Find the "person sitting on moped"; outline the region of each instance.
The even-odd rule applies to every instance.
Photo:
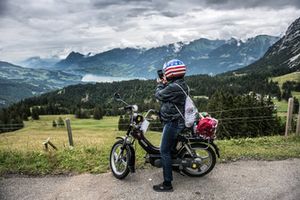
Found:
[[[172,152],[176,147],[176,139],[178,134],[183,130],[185,126],[184,121],[182,114],[184,115],[184,108],[185,104],[186,96],[182,89],[188,94],[188,87],[185,82],[184,77],[186,73],[186,68],[185,64],[181,60],[174,59],[165,63],[162,70],[163,76],[157,79],[158,84],[155,93],[155,97],[161,102],[160,113],[160,117],[163,124],[163,130],[160,148],[161,158],[163,170],[163,175],[164,181],[160,184],[152,186],[154,190],[159,192],[162,191],[173,191],[172,183],[173,179],[172,172]]]

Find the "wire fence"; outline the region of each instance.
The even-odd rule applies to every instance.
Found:
[[[267,121],[276,120],[276,117],[272,116],[237,116],[233,117],[219,118],[218,121],[224,123],[222,124],[231,123],[236,123],[237,120],[243,120],[244,123],[247,122]],[[250,110],[254,110],[268,108],[274,108],[274,105],[270,105],[268,106],[247,107],[239,108],[227,109],[214,111],[210,111],[208,112],[209,114],[226,113],[236,111]],[[13,123],[11,124],[0,124],[0,130],[7,130],[25,127],[27,125],[17,123]],[[112,126],[116,127],[121,126],[128,126],[130,122],[126,123],[121,123],[121,124],[113,122],[114,123],[107,122],[104,124],[99,123],[99,127],[104,126]],[[156,121],[152,122],[150,120],[150,124],[151,128],[159,128],[163,127],[161,123]],[[51,123],[43,122],[42,125],[49,126],[53,126],[53,123]],[[275,112],[287,113],[287,111],[277,111]],[[89,127],[89,124],[85,125]]]
[[[2,126],[20,126],[25,125],[21,123],[19,124],[0,124],[0,128]]]
[[[236,108],[224,110],[214,111],[208,111],[208,113],[219,113],[228,112],[237,111],[246,110],[257,109],[270,108],[274,108],[274,105],[270,105],[268,106],[264,106],[250,107]]]
[[[222,122],[222,124],[235,123],[238,121],[236,120],[245,120],[242,122],[249,122],[268,121],[276,120],[276,118],[275,117],[265,116],[256,116],[252,117],[244,117],[226,118],[218,119],[219,122]],[[27,125],[19,124],[1,124],[0,126],[0,130],[10,130],[12,129],[25,127]],[[101,128],[102,127],[116,127],[116,128],[120,126],[129,126],[129,123],[120,123],[122,124],[116,123],[107,123],[103,124],[99,123],[99,124],[95,126],[95,124],[92,125],[93,126]],[[164,125],[162,123],[158,122],[151,122],[150,120],[150,127],[153,128],[160,128]],[[51,123],[44,123],[41,125],[46,126],[53,126],[53,124]],[[92,126],[89,124],[84,125],[80,124],[81,128],[83,126],[89,127],[87,126]],[[74,126],[76,127],[76,123]]]

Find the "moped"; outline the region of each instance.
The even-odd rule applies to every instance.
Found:
[[[118,93],[114,93],[114,100],[122,102],[126,105],[122,109],[129,112],[130,122],[125,137],[116,137],[117,140],[112,147],[110,154],[110,167],[114,176],[119,179],[123,179],[130,173],[135,173],[135,158],[136,160],[134,145],[136,141],[146,152],[145,159],[146,163],[149,163],[153,166],[158,167],[162,167],[161,160],[160,149],[152,144],[145,136],[151,119],[149,115],[157,114],[157,111],[150,109],[144,116],[137,113],[138,109],[138,105],[130,105],[124,101]],[[193,127],[191,128],[186,128],[177,136],[177,144],[172,155],[172,165],[173,169],[178,171],[182,174],[194,177],[200,177],[205,175],[212,171],[216,163],[216,156],[220,157],[218,148],[213,139],[205,139],[201,137],[195,136]]]

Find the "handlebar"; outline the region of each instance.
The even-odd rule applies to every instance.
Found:
[[[144,118],[147,119],[148,115],[153,112],[154,113],[158,115],[158,111],[157,111],[153,109],[149,109],[145,115]]]
[[[118,108],[120,110],[131,110],[132,108],[132,106],[130,105],[128,106],[126,106]]]
[[[133,111],[137,111],[138,109],[137,105],[129,105],[119,108],[119,110]]]

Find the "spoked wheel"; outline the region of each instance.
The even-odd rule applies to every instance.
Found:
[[[130,155],[130,151],[126,148],[125,147],[122,151],[123,141],[117,141],[113,146],[110,155],[110,167],[114,176],[119,179],[123,179],[124,178],[128,175],[129,171],[128,163],[129,161]]]
[[[209,146],[207,146],[203,144],[192,144],[191,146],[197,155],[197,158],[194,159],[194,163],[195,161],[198,165],[198,166],[195,170],[195,168],[184,167],[183,170],[184,173],[190,176],[199,177],[203,176],[209,173],[214,167],[216,163],[216,155],[214,150]],[[184,150],[184,151],[182,154],[182,158],[191,159],[192,159],[190,154],[186,151],[188,150]]]

